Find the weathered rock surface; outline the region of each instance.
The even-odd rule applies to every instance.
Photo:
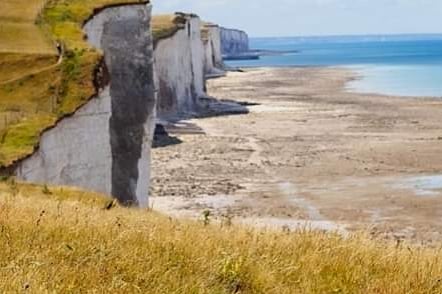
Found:
[[[221,50],[221,29],[218,25],[212,24],[204,24],[205,35],[203,38],[204,49],[205,53],[204,61],[204,68],[206,77],[217,76],[224,74],[224,65]]]
[[[64,119],[54,128],[42,135],[39,149],[33,156],[23,161],[16,170],[17,177],[22,180],[40,183],[75,186],[112,195],[124,204],[146,206],[148,201],[148,193],[150,173],[150,151],[154,127],[155,111],[155,89],[153,67],[153,52],[150,28],[151,6],[144,4],[133,4],[106,8],[92,18],[84,27],[90,44],[104,51],[106,69],[109,74],[109,84],[104,87],[97,96],[70,117]]]
[[[199,98],[205,96],[204,57],[205,56],[203,43],[201,37],[201,21],[196,15],[179,14],[186,19],[185,25],[181,28],[172,36],[158,41],[155,48],[155,66],[158,82],[158,116],[161,118],[167,118],[174,117],[193,112],[198,108]]]
[[[248,52],[250,48],[249,47],[249,39],[247,33],[243,31],[234,29],[221,28],[221,39],[222,55],[240,55]]]

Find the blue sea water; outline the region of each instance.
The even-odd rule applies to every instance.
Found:
[[[232,66],[253,67],[321,66],[334,66],[350,68],[356,72],[360,78],[348,84],[348,90],[366,93],[377,93],[390,95],[411,96],[429,96],[442,97],[442,35],[407,35],[379,36],[300,37],[290,38],[251,38],[251,45],[253,49],[284,51],[284,54],[262,56],[260,60],[238,61],[231,61],[227,63]]]

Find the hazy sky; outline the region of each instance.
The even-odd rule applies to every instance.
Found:
[[[173,11],[194,12],[203,18],[224,26],[244,29],[252,36],[282,36],[315,35],[367,34],[416,33],[442,33],[442,0],[264,0],[153,0],[154,8],[154,13],[175,12]]]

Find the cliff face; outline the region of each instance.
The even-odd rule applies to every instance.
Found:
[[[238,55],[249,51],[249,39],[247,34],[243,31],[233,29],[221,28],[221,39],[222,55]]]
[[[203,43],[201,39],[201,23],[199,18],[193,15],[179,14],[185,20],[182,26],[171,36],[157,41],[154,55],[158,86],[158,114],[160,118],[176,117],[182,114],[194,112],[198,107],[200,97],[205,96],[204,90],[205,86],[204,69],[204,50]]]
[[[150,29],[151,7],[145,4],[134,4],[106,8],[89,20],[84,28],[90,43],[104,52],[105,65],[100,72],[108,78],[97,96],[70,117],[63,119],[57,126],[43,134],[38,151],[19,165],[16,171],[17,177],[22,180],[40,183],[75,186],[112,195],[124,204],[147,206],[150,171],[150,149],[153,133],[155,113],[155,90],[153,68],[153,50]]]
[[[222,57],[221,48],[221,30],[218,25],[210,24],[205,24],[203,28],[204,32],[204,36],[202,38],[204,46],[205,56],[205,60],[204,65],[206,76],[214,75],[218,75],[223,73],[224,65]]]

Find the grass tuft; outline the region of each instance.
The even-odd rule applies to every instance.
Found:
[[[354,235],[345,238],[337,234],[303,230],[289,233],[281,231],[259,231],[233,225],[229,227],[168,218],[151,211],[135,210],[120,207],[107,199],[101,196],[64,187],[50,187],[22,184],[9,180],[0,184],[0,292],[20,292],[25,288],[32,293],[59,292],[140,293],[442,293],[442,253],[440,249],[417,247],[371,239],[364,235]]]

